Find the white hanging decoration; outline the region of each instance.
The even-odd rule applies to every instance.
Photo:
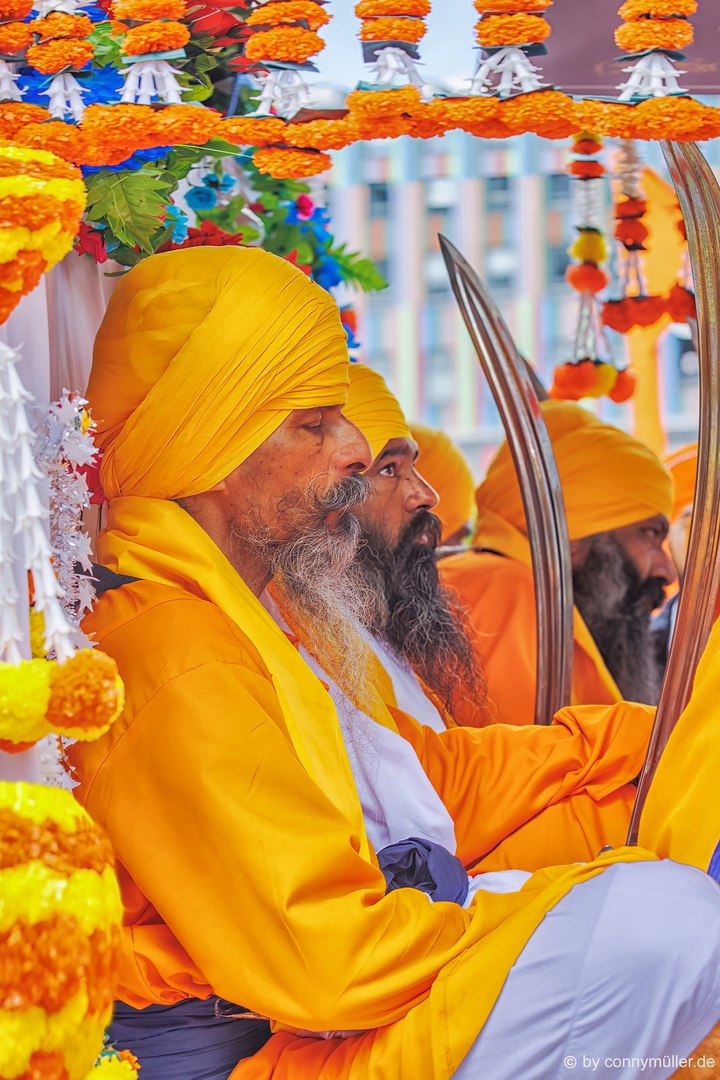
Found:
[[[19,646],[29,631],[20,627],[18,607],[18,593],[13,563],[19,562],[24,571],[30,571],[33,576],[35,610],[43,614],[45,629],[45,647],[48,653],[53,650],[60,663],[73,655],[72,630],[59,603],[62,593],[52,566],[50,545],[43,526],[47,513],[41,502],[38,484],[44,478],[33,457],[34,435],[29,424],[25,405],[32,397],[23,386],[15,368],[20,355],[0,341],[0,540],[0,659],[17,664],[22,658]]]
[[[6,61],[0,59],[0,100],[14,100],[18,101],[22,99],[23,91],[16,84],[20,76],[14,73]]]
[[[312,107],[313,101],[310,89],[298,71],[293,69],[271,69],[264,73],[254,76],[261,90],[257,110],[247,115],[269,115],[273,112],[280,117],[289,118],[296,114],[300,109]]]
[[[653,51],[637,59],[636,63],[621,70],[630,74],[630,79],[616,87],[621,92],[618,101],[628,102],[638,98],[653,98],[688,93],[679,87],[678,76],[688,73],[684,70],[679,70],[667,54],[661,51]]]
[[[83,98],[85,90],[72,74],[65,72],[54,76],[47,90],[41,91],[42,95],[49,97],[48,109],[53,119],[64,119],[69,114],[75,122],[79,123],[82,119],[85,109]]]
[[[86,6],[88,0],[39,0],[38,3],[33,4],[33,10],[37,12],[38,18],[45,18],[52,13],[57,12],[69,15],[73,15]]]
[[[424,96],[432,95],[432,89],[424,81],[419,73],[412,57],[403,49],[397,46],[388,46],[376,52],[375,61],[368,74],[374,76],[373,83],[377,86],[391,86],[397,76],[407,79],[409,85],[415,86],[422,91]]]
[[[174,76],[179,73],[179,69],[173,68],[167,60],[157,59],[144,59],[133,62],[125,70],[125,81],[120,101],[124,103],[150,105],[152,97],[169,104],[182,104],[181,88]]]
[[[90,539],[82,529],[81,514],[89,505],[89,494],[85,475],[77,469],[93,463],[97,452],[92,439],[93,426],[85,407],[87,403],[80,395],[65,391],[60,400],[51,404],[41,416],[37,425],[36,461],[50,483],[50,537],[54,569],[62,594],[62,603],[66,618],[72,627],[77,628],[84,614],[93,605],[94,591],[89,575],[92,571]],[[79,566],[86,573],[78,572]]]
[[[540,69],[533,64],[524,50],[516,46],[508,46],[493,52],[480,62],[475,75],[470,81],[470,95],[497,95],[502,98],[522,93],[528,93],[539,90],[547,86],[540,78]]]

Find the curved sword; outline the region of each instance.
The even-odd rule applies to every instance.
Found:
[[[553,451],[539,405],[532,374],[516,348],[509,331],[485,285],[474,270],[446,238],[440,235],[439,241],[455,296],[500,414],[516,468],[524,506],[531,551],[537,614],[537,668],[535,724],[549,724],[557,711],[570,702],[573,649],[573,607],[569,544],[563,497]]]
[[[700,384],[700,402],[698,468],[686,566],[673,637],[646,760],[641,774],[627,841],[628,845],[636,845],[641,815],[658,763],[672,731],[689,699],[697,665],[710,635],[720,580],[720,376],[720,187],[710,167],[695,143],[662,142],[662,147],[678,196],[686,226],[698,309],[698,341]]]

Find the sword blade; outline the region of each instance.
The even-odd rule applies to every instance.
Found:
[[[444,236],[439,239],[454,294],[500,414],[516,468],[524,505],[535,587],[537,624],[537,673],[535,715],[535,724],[549,724],[557,711],[570,702],[573,650],[573,608],[569,542],[562,491],[553,451],[540,408],[534,382],[536,378],[518,352],[511,335],[487,288],[472,267]]]
[[[720,581],[718,554],[720,543],[720,328],[718,316],[720,309],[720,186],[696,144],[667,142],[662,147],[678,196],[686,227],[698,310],[698,341],[700,384],[700,404],[698,464],[694,503],[685,573],[678,606],[677,618],[648,752],[640,778],[627,841],[628,845],[636,845],[641,815],[655,771],[672,731],[689,699],[697,666],[710,634]]]

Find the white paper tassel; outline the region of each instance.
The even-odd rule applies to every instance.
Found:
[[[621,69],[630,75],[630,79],[615,88],[622,91],[618,101],[630,101],[637,97],[645,98],[669,96],[688,92],[680,89],[677,78],[687,72],[676,68],[673,62],[664,52],[656,51],[641,57],[634,65]]]
[[[277,115],[284,118],[293,116],[301,109],[311,107],[313,100],[310,90],[299,72],[293,69],[273,70],[255,77],[261,91],[257,110],[250,115],[268,115],[274,110]]]
[[[377,51],[375,62],[370,70],[369,74],[374,77],[373,82],[379,86],[391,86],[397,76],[407,79],[408,84],[415,86],[422,91],[423,97],[428,98],[432,97],[432,88],[424,82],[413,60],[404,49],[394,46],[390,46]]]
[[[495,52],[480,62],[476,74],[470,81],[470,94],[479,96],[495,94],[504,98],[515,94],[528,93],[542,89],[545,85],[539,76],[540,69],[533,64],[523,50],[514,46],[509,46]]]
[[[19,75],[14,74],[6,61],[0,59],[0,100],[21,100],[24,92],[16,85]]]
[[[155,59],[134,62],[125,69],[125,80],[120,102],[127,103],[150,104],[153,97],[170,104],[182,104],[181,88],[174,76],[180,71],[172,67],[168,61]]]
[[[54,76],[48,89],[41,92],[43,96],[49,96],[48,110],[54,119],[64,119],[69,114],[75,122],[81,122],[85,109],[82,98],[85,90],[77,80],[70,73],[64,73]]]
[[[17,587],[13,575],[13,562],[19,561],[25,570],[32,572],[36,610],[42,611],[45,622],[45,645],[48,652],[54,649],[58,660],[63,661],[73,655],[72,633],[59,602],[62,593],[51,564],[51,550],[43,525],[47,513],[42,504],[37,483],[44,478],[31,453],[34,436],[29,424],[25,407],[31,396],[23,386],[15,368],[20,354],[0,342],[0,492],[1,497],[0,521],[0,660],[18,664],[22,658],[18,645],[28,636],[29,629],[20,625]]]
[[[54,12],[58,12],[70,15],[76,14],[80,10],[87,5],[87,0],[39,0],[38,3],[33,4],[33,10],[37,12],[39,18],[45,18],[50,14]]]

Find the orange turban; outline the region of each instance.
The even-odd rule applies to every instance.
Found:
[[[374,460],[382,451],[385,445],[390,439],[400,437],[412,440],[413,436],[399,404],[388,388],[382,376],[376,371],[365,364],[353,363],[350,366],[350,387],[346,406],[343,411],[345,416],[361,430],[370,444]]]
[[[658,457],[646,446],[631,436],[603,422],[589,412],[572,403],[549,401],[541,405],[556,459],[564,496],[570,540],[574,540],[622,527],[659,514],[670,516],[672,505],[672,477]],[[494,547],[487,537],[498,531],[498,525],[509,525],[522,534],[527,535],[523,504],[509,447],[505,441],[491,463],[484,481],[477,490],[476,497],[479,512],[476,539],[487,547]]]
[[[460,450],[444,432],[413,423],[412,435],[419,448],[418,471],[439,495],[439,504],[434,512],[440,517],[443,523],[443,537],[450,536],[469,522],[473,515],[474,507],[475,480],[464,456]]]
[[[693,504],[695,495],[695,489],[697,473],[698,443],[693,443],[677,450],[672,454],[665,458],[665,465],[671,472],[674,484],[674,496],[672,509],[671,520],[675,521],[686,507]]]
[[[98,427],[97,443],[104,451],[100,480],[108,497],[131,495],[164,499],[182,497],[208,490],[229,474],[262,444],[294,409],[345,403],[348,383],[346,338],[336,304],[330,295],[287,262],[262,250],[232,247],[188,249],[150,257],[136,266],[118,283],[97,336],[87,395]]]

